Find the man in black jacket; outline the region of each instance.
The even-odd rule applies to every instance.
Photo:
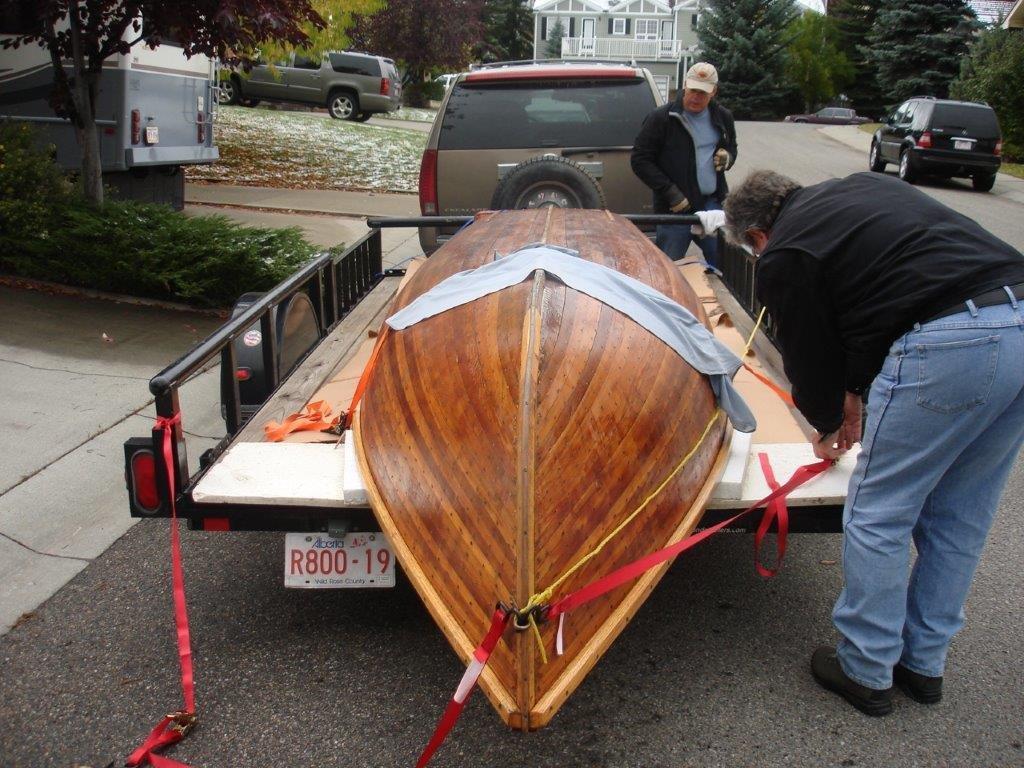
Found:
[[[655,110],[648,115],[635,141],[631,162],[634,173],[654,192],[654,213],[691,213],[708,210],[720,210],[728,190],[724,172],[733,166],[738,153],[733,117],[730,112],[712,99],[718,91],[718,73],[711,64],[699,62],[687,71],[683,89],[676,100]],[[657,227],[656,244],[674,261],[683,257],[691,241],[691,232],[688,226],[662,225]],[[708,264],[715,266],[717,259],[717,244],[714,236],[702,236],[697,241]]]
[[[772,171],[757,171],[724,204],[730,236],[758,253],[755,290],[773,319],[795,403],[818,433],[812,442],[818,458],[835,458],[861,440],[861,394],[869,392],[863,440],[844,506],[843,590],[833,610],[833,621],[842,636],[837,648],[826,646],[814,651],[811,666],[815,680],[870,716],[889,713],[893,681],[919,703],[939,702],[947,648],[963,622],[963,606],[1000,498],[1024,438],[1024,255],[967,218],[899,180],[866,172],[805,187]],[[911,538],[919,553],[908,581]]]

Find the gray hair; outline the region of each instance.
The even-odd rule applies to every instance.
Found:
[[[724,203],[727,222],[726,233],[731,241],[740,245],[753,245],[748,235],[749,229],[758,229],[766,232],[770,231],[787,196],[794,191],[800,189],[801,185],[792,179],[770,170],[756,170],[751,172],[740,186],[729,194]]]

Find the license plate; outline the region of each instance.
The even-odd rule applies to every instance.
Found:
[[[285,542],[284,583],[285,587],[314,589],[363,588],[395,587],[395,557],[386,536],[380,532],[350,532],[340,537],[332,537],[326,534],[286,533]]]
[[[966,140],[954,140],[954,148],[957,150],[972,150],[973,142]]]
[[[158,126],[145,126],[145,144],[157,144],[159,140]]]

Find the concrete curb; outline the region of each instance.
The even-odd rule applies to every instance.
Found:
[[[143,306],[226,319],[230,312],[229,306],[222,309],[201,308],[174,302],[110,293],[93,289],[79,287],[9,275],[0,274],[0,285],[15,289],[54,293],[62,295],[102,300],[137,306]]]

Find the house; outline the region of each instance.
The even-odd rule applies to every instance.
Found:
[[[1024,0],[1016,0],[1003,23],[1003,28],[1024,28]]]
[[[559,59],[575,61],[598,61],[630,63],[650,69],[665,98],[679,88],[686,71],[697,58],[697,26],[702,0],[534,0],[532,6],[534,17],[534,59],[539,60],[549,58],[548,49],[559,22],[562,32]]]
[[[1006,18],[1009,14],[1014,4],[1014,0],[968,0],[968,4],[974,11],[979,21],[987,25],[993,25]]]

